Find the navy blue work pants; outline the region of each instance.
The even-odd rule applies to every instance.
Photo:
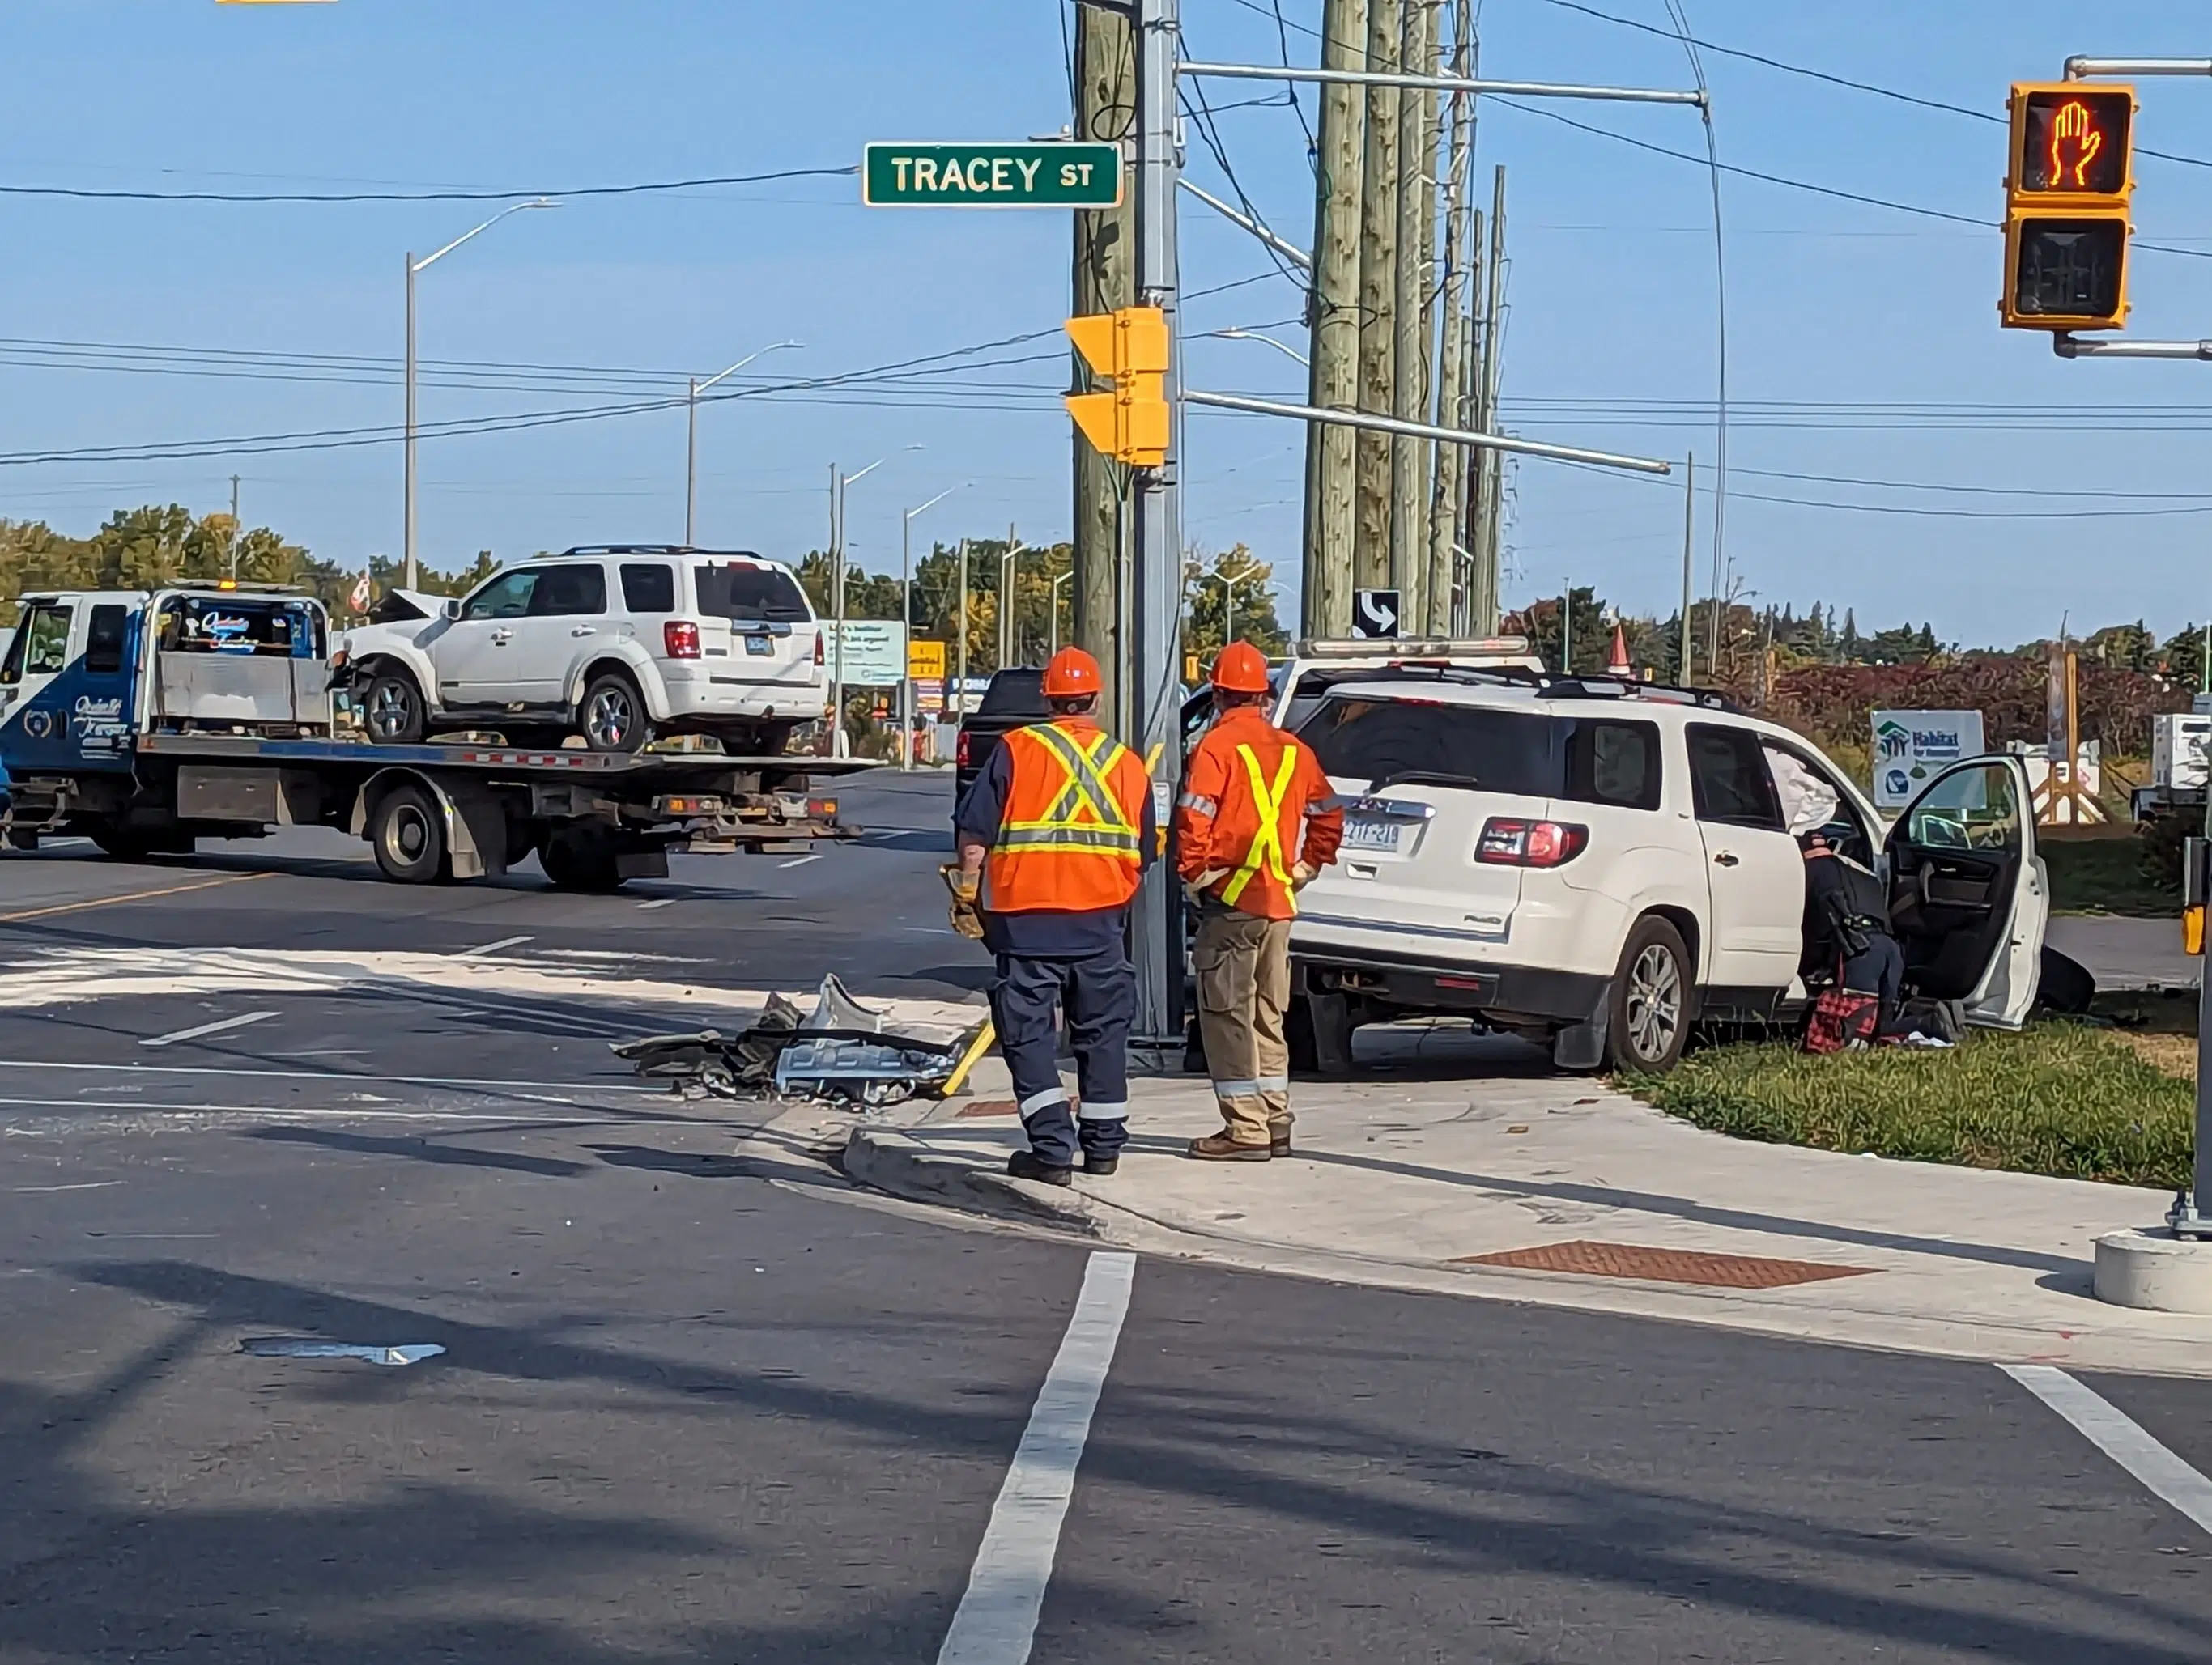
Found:
[[[1127,1050],[1137,1008],[1134,971],[1124,948],[1119,946],[1079,958],[1050,958],[1000,954],[990,995],[994,1021],[1012,1077],[1014,1096],[1033,1153],[1048,1165],[1072,1166],[1078,1149],[1091,1156],[1113,1157],[1126,1143],[1127,1109]],[[1057,1068],[1055,1013],[1063,1013],[1077,1065],[1079,1106],[1073,1115]]]

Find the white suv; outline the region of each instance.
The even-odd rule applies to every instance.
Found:
[[[457,601],[392,591],[371,625],[348,632],[338,650],[365,731],[378,744],[416,744],[437,730],[495,729],[517,745],[554,742],[576,734],[594,751],[634,752],[660,734],[713,735],[734,754],[780,754],[794,727],[824,717],[830,701],[822,633],[805,591],[787,566],[750,554],[641,545],[576,548],[501,572]]]
[[[1910,984],[1926,996],[1964,1001],[1971,1021],[2016,1028],[2035,998],[2048,904],[2025,769],[2016,757],[1976,758],[1939,773],[1890,829],[1835,765],[1790,730],[1744,715],[1717,697],[1591,678],[1562,681],[1411,669],[1332,688],[1298,730],[1348,803],[1342,856],[1302,893],[1291,948],[1323,1069],[1346,1067],[1352,1026],[1411,1014],[1456,1012],[1551,1044],[1560,1066],[1666,1070],[1678,1060],[1691,1026],[1703,1020],[1769,1021],[1790,1015],[1806,999],[1805,863],[1795,834],[1823,826],[1843,853],[1883,876]]]

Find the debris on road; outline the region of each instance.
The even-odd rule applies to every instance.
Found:
[[[254,1357],[307,1359],[354,1359],[385,1366],[404,1366],[444,1353],[446,1349],[439,1344],[414,1344],[383,1346],[331,1342],[304,1338],[247,1338],[240,1343],[241,1351]]]

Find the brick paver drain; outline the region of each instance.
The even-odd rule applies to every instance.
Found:
[[[1484,1255],[1457,1257],[1450,1263],[1486,1266],[1742,1289],[1774,1288],[1869,1274],[1875,1268],[1580,1240],[1575,1240]]]

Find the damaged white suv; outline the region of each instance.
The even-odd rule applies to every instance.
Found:
[[[2017,1028],[2036,996],[2049,899],[2024,766],[2008,755],[1972,759],[1936,774],[1892,828],[1845,776],[1801,736],[1704,695],[1601,679],[1557,680],[1411,669],[1334,687],[1297,730],[1348,802],[1341,857],[1304,892],[1291,941],[1297,977],[1324,1069],[1347,1063],[1352,1027],[1415,1014],[1457,1013],[1550,1044],[1562,1067],[1666,1070],[1676,1063],[1693,1023],[1786,1019],[1806,1002],[1805,860],[1795,834],[1823,825],[1838,851],[1883,876],[1910,984],[1926,996],[1962,1001],[1971,1022]]]

